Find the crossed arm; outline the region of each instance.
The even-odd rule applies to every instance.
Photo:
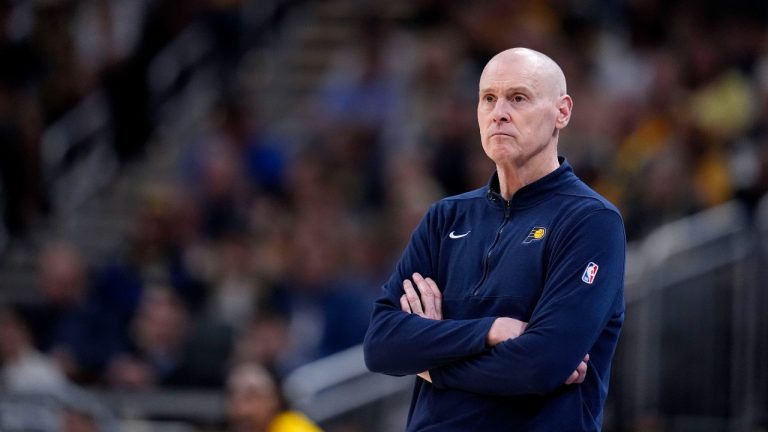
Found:
[[[549,393],[565,383],[575,384],[605,368],[605,362],[610,360],[610,338],[616,338],[623,319],[622,296],[625,247],[622,221],[618,214],[608,209],[598,209],[588,213],[556,239],[549,265],[550,271],[541,295],[528,323],[506,317],[486,317],[455,319],[442,317],[442,296],[434,281],[413,273],[417,268],[434,275],[438,266],[437,256],[431,252],[439,247],[433,233],[439,232],[440,220],[431,209],[417,229],[391,277],[384,285],[383,294],[376,302],[364,343],[365,361],[370,370],[396,376],[420,374],[438,388],[447,388],[489,395],[508,396]],[[600,263],[600,276],[593,285],[581,282],[585,264],[593,261]],[[591,360],[585,356],[604,335],[606,345],[594,352]],[[604,233],[598,239],[593,233]]]
[[[442,320],[442,295],[436,283],[430,277],[424,278],[420,273],[413,273],[413,282],[407,279],[403,281],[404,294],[400,298],[400,304],[402,311],[427,319],[438,321]],[[486,343],[487,347],[493,347],[507,340],[518,338],[525,330],[527,323],[513,318],[505,317],[498,317],[493,322],[486,336]],[[584,381],[588,368],[589,356],[588,352],[578,366],[565,381],[565,385],[579,384]],[[428,370],[416,374],[421,378],[431,383],[433,382]]]

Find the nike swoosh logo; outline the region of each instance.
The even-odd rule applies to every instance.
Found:
[[[455,231],[451,231],[453,232],[449,233],[449,237],[452,239],[457,239],[462,238],[468,235],[471,231],[467,231],[466,233],[458,235],[454,233],[456,232]]]

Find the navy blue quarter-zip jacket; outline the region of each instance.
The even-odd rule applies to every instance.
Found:
[[[530,431],[600,431],[612,359],[624,317],[623,286],[626,242],[622,219],[617,209],[576,177],[568,163],[562,158],[559,169],[517,191],[509,202],[500,197],[496,173],[486,187],[434,203],[420,223],[376,304],[365,340],[365,362],[372,371],[394,375],[412,375],[429,370],[432,384],[417,377],[407,423],[407,431]],[[401,311],[402,282],[416,272],[435,280],[443,295],[443,320],[431,320]],[[488,331],[496,317],[511,317],[529,323],[523,334],[491,348],[485,344]],[[590,356],[586,378],[582,384],[563,384],[588,352]]]

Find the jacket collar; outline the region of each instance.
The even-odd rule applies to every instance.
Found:
[[[552,192],[575,180],[576,177],[571,166],[564,157],[557,157],[560,165],[557,169],[537,180],[521,188],[507,201],[501,196],[498,176],[498,172],[494,171],[488,183],[486,196],[492,204],[503,207],[525,207],[534,205],[550,197]]]

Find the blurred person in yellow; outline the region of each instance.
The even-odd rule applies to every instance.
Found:
[[[228,403],[227,408],[230,430],[234,432],[322,432],[322,430],[301,413],[286,409],[275,380],[265,368],[257,363],[250,362],[237,365],[231,370],[227,379]]]

